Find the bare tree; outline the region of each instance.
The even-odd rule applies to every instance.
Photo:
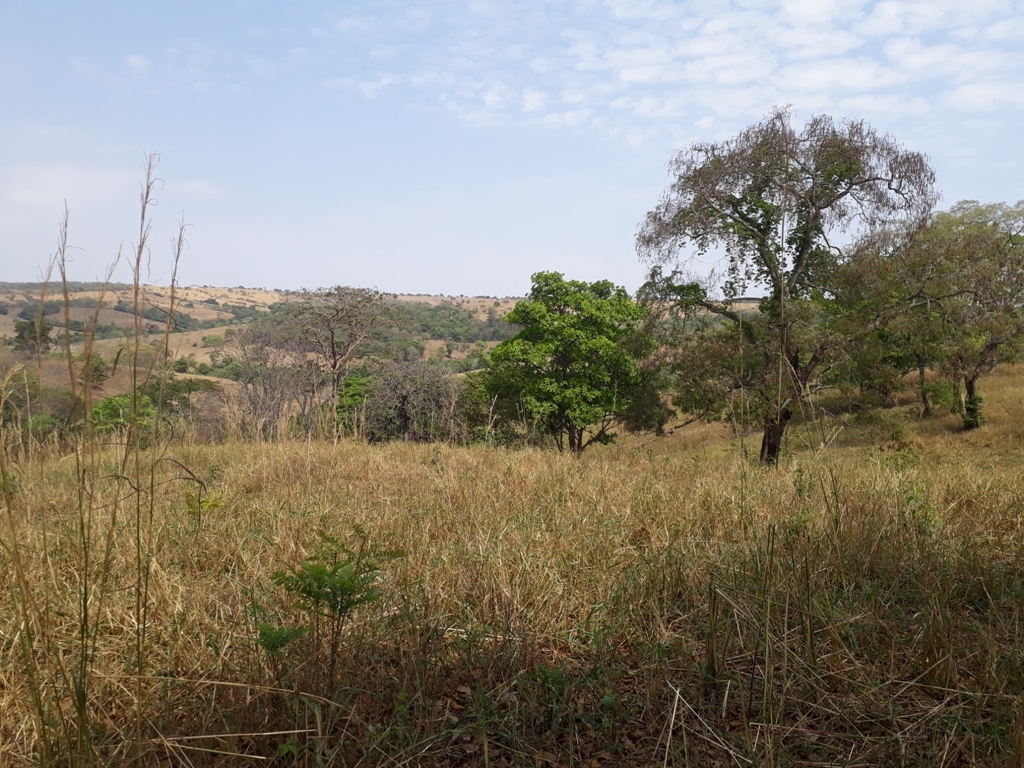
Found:
[[[337,286],[303,291],[298,294],[298,300],[291,313],[295,320],[298,333],[322,370],[330,376],[330,398],[335,437],[339,437],[338,402],[340,387],[359,349],[374,331],[391,318],[392,311],[386,300],[391,296],[372,289]]]
[[[306,354],[298,343],[289,322],[282,323],[276,318],[266,318],[253,323],[231,337],[225,346],[225,350],[237,367],[235,377],[239,385],[239,398],[243,416],[242,431],[249,437],[268,439],[279,436],[289,415],[306,402],[313,387]]]
[[[371,382],[366,395],[366,428],[369,439],[374,442],[397,440],[409,442],[428,442],[465,439],[465,429],[460,412],[460,398],[464,395],[460,380],[438,364],[426,362],[397,362],[387,361],[380,364]]]

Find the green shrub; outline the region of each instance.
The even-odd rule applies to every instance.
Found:
[[[152,427],[157,417],[157,413],[149,397],[144,395],[138,396],[134,404],[132,394],[121,394],[104,399],[94,406],[91,413],[91,422],[96,432],[101,433],[127,429],[134,422],[137,429],[140,433],[145,431]]]
[[[378,567],[381,562],[402,556],[400,552],[369,551],[364,546],[355,552],[347,551],[342,559],[338,541],[325,536],[321,553],[305,559],[298,566],[290,565],[271,574],[271,582],[297,598],[300,607],[307,612],[312,622],[311,636],[315,648],[320,651],[326,643],[329,649],[328,690],[333,687],[340,641],[348,616],[356,607],[379,599],[382,593],[376,585],[380,577]],[[268,626],[266,633],[261,627],[259,644],[269,653],[271,647],[278,651],[286,644],[306,633],[306,627],[292,629]]]

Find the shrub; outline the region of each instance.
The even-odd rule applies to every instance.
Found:
[[[134,423],[139,432],[143,432],[151,428],[157,418],[157,413],[149,397],[145,395],[139,395],[133,404],[132,394],[122,394],[106,398],[93,407],[91,414],[91,421],[94,428],[98,433],[117,431],[126,429]]]
[[[460,388],[458,382],[439,364],[414,362],[410,363],[385,363],[376,374],[366,392],[365,427],[371,442],[398,440],[409,442],[429,442],[459,438],[463,430],[459,417]]]

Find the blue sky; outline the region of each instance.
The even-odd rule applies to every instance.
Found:
[[[665,166],[674,151],[692,142],[727,138],[780,104],[792,104],[799,121],[819,112],[865,120],[932,158],[945,206],[964,198],[1013,202],[1023,197],[1024,0],[757,0],[673,2],[641,0],[370,2],[67,2],[0,0],[0,280],[35,280],[53,249],[64,200],[68,202],[75,278],[99,278],[122,243],[129,247],[136,237],[139,181],[145,152],[161,154],[159,206],[154,212],[151,280],[166,281],[170,239],[181,216],[190,225],[183,283],[293,288],[343,283],[400,292],[522,295],[534,270],[558,270],[575,279],[611,279],[634,290],[644,278],[633,249],[634,228],[668,182]]]

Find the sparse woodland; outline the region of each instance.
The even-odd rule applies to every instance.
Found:
[[[928,159],[865,124],[819,116],[797,129],[783,109],[726,142],[693,145],[672,159],[670,185],[638,228],[636,246],[649,278],[634,297],[607,280],[588,283],[541,271],[525,299],[400,297],[347,285],[297,292],[142,285],[157,176],[146,167],[128,283],[76,283],[69,272],[73,222],[66,213],[46,284],[0,284],[0,493],[0,766],[86,766],[977,766],[1024,766],[1024,367],[1024,204],[959,202],[941,211]],[[175,268],[187,257],[183,225],[167,257]],[[693,272],[694,255],[721,263],[712,275]]]

